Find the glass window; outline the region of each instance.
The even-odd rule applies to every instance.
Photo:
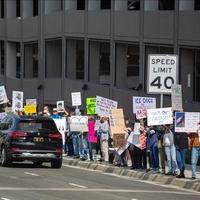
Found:
[[[196,10],[200,10],[200,0],[195,0],[194,9]]]
[[[140,10],[140,0],[128,0],[127,2],[127,6],[128,10],[131,10],[129,11],[134,10]]]
[[[1,11],[0,9],[1,14],[1,18],[4,18],[4,0],[1,0],[0,3]]]
[[[101,0],[101,9],[111,9],[111,0]]]
[[[128,78],[130,76],[139,76],[139,46],[137,45],[131,45],[129,44],[127,48],[127,56],[126,54],[127,62],[127,74]]]
[[[21,17],[21,12],[20,14],[21,10],[20,5],[20,0],[16,0],[16,17]]]
[[[100,43],[100,73],[98,74],[103,75],[110,75],[110,44],[108,43]]]
[[[85,10],[85,0],[77,0],[77,10]]]
[[[38,0],[33,0],[33,16],[38,16]]]
[[[159,10],[174,10],[175,5],[175,1],[173,0],[159,0]]]
[[[5,71],[5,52],[4,45],[4,41],[0,41],[0,53],[1,57],[0,60],[1,58],[0,64],[1,62],[1,74],[4,75]]]
[[[20,43],[16,43],[16,78],[20,78],[21,76],[20,77],[21,73],[21,56]]]
[[[78,41],[77,39],[76,44],[76,79],[84,79],[84,41]]]

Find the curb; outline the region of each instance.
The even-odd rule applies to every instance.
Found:
[[[175,178],[175,177],[158,174],[153,174],[149,172],[148,173],[140,171],[128,169],[129,168],[122,168],[118,167],[108,164],[93,162],[86,161],[82,161],[75,159],[70,158],[68,157],[64,157],[65,163],[66,164],[70,166],[77,166],[79,167],[88,169],[101,171],[106,173],[119,175],[122,176],[137,178],[137,179],[149,181],[158,182],[165,185],[171,185],[176,186],[181,188],[190,189],[195,191],[200,192],[200,180],[180,179]]]

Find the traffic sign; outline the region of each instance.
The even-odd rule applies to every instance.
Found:
[[[176,55],[170,55],[154,54],[150,54],[148,58],[148,65],[147,88],[147,92],[153,94],[160,93],[167,94],[171,93],[171,89],[172,85],[177,83],[177,79],[178,72],[177,74],[178,64],[178,56]]]

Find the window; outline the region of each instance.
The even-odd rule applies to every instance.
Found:
[[[173,0],[159,0],[159,10],[174,10],[175,5],[175,1]]]
[[[111,9],[111,0],[101,0],[101,9]]]
[[[134,10],[140,10],[140,0],[128,0],[127,2],[127,6],[128,10],[131,10],[129,11]]]
[[[16,0],[16,17],[21,17],[21,16],[20,9],[21,11],[20,6],[20,0]]]
[[[194,9],[195,10],[200,10],[200,0],[195,0]]]
[[[38,16],[38,0],[33,0],[33,16]]]
[[[98,74],[103,75],[110,75],[110,44],[108,43],[100,43],[100,73]]]
[[[132,76],[139,76],[139,46],[137,45],[128,45],[127,48],[127,56],[126,54],[127,62],[127,77]]]
[[[199,94],[200,88],[200,50],[195,50],[194,61],[193,78],[194,76],[193,83],[194,87],[193,88],[193,100],[199,102],[200,102],[200,92]]]
[[[5,71],[5,62],[4,64],[5,60],[5,52],[4,45],[4,41],[0,41],[0,53],[1,57],[0,60],[1,58],[0,64],[1,62],[1,74],[4,75]]]
[[[4,0],[1,0],[0,3],[1,11],[0,9],[1,14],[1,18],[4,18]]]
[[[84,41],[76,41],[76,79],[82,79],[83,81],[84,77]]]
[[[20,47],[20,43],[16,43],[16,78],[20,78],[21,70],[20,72],[21,68],[21,58]]]
[[[85,0],[77,0],[77,10],[85,10]]]

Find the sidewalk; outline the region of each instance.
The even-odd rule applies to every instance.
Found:
[[[64,155],[64,160],[67,165],[72,166],[76,166],[89,169],[96,170],[108,173],[113,174],[124,176],[138,178],[136,179],[158,182],[162,184],[171,185],[183,188],[188,189],[194,190],[200,192],[200,173],[199,171],[200,167],[197,168],[198,173],[197,174],[197,179],[195,180],[191,180],[191,175],[190,166],[188,165],[187,164],[185,172],[186,178],[184,179],[179,179],[172,176],[168,176],[161,174],[153,174],[152,172],[148,172],[140,170],[132,170],[128,167],[117,167],[111,164],[102,163],[98,162],[84,161],[80,161],[79,159],[75,159],[65,156]]]

